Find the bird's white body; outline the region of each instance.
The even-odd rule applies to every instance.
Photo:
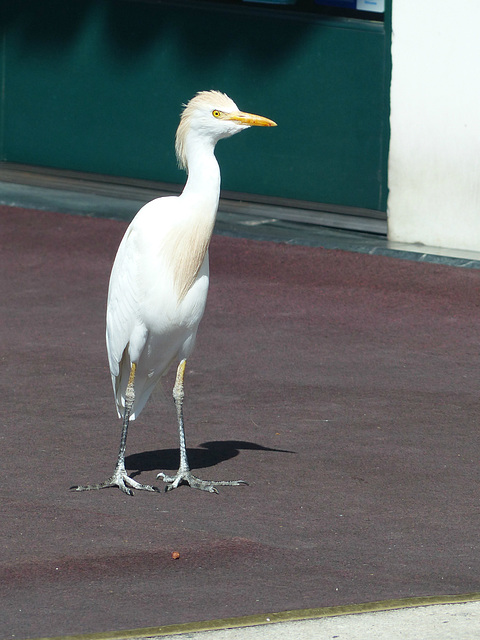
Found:
[[[200,264],[183,264],[181,245],[202,242],[200,237],[190,238],[190,224],[203,213],[185,209],[181,196],[155,200],[144,206],[131,223],[120,245],[111,274],[107,307],[107,349],[116,403],[119,417],[123,415],[125,404],[125,393],[132,361],[137,363],[135,382],[135,399],[130,420],[138,416],[159,380],[168,370],[171,364],[187,358],[193,349],[198,326],[204,312],[209,283],[208,249],[206,248]],[[182,279],[190,278],[188,290],[183,294],[180,280],[182,268],[186,273]],[[208,228],[203,228],[203,246],[212,231]],[[216,209],[212,209],[209,218],[213,221]],[[199,223],[199,227],[207,227],[203,218]],[[173,249],[171,239],[176,236]],[[195,253],[195,245],[190,250]]]
[[[103,483],[76,487],[79,491],[116,486],[129,495],[133,488],[154,491],[155,487],[141,484],[128,476],[125,467],[125,448],[129,421],[138,417],[154,388],[173,363],[178,364],[176,381],[173,392],[177,413],[180,438],[180,469],[173,478],[160,474],[171,490],[183,482],[200,489],[215,492],[215,485],[236,485],[243,481],[214,482],[200,480],[191,473],[188,465],[183,423],[183,408],[185,363],[193,348],[199,324],[204,312],[209,284],[208,248],[214,225],[220,193],[220,170],[214,154],[216,142],[251,126],[275,126],[274,122],[266,118],[241,112],[229,97],[216,91],[198,93],[184,108],[176,138],[176,149],[179,165],[188,171],[187,182],[181,196],[157,198],[142,207],[129,226],[119,247],[111,273],[107,303],[106,338],[108,357],[118,415],[123,418],[121,445],[114,474]]]

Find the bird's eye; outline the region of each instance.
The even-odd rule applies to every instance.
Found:
[[[212,114],[215,118],[219,118],[221,116],[221,112],[217,110],[214,110],[212,113]]]

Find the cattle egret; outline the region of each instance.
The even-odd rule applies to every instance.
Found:
[[[209,283],[208,249],[216,216],[220,191],[220,170],[213,151],[217,142],[251,126],[276,126],[272,120],[240,111],[229,97],[217,91],[205,91],[197,94],[184,108],[177,132],[175,145],[179,166],[188,172],[187,182],[180,196],[164,197],[153,200],[140,209],[129,226],[120,244],[112,269],[109,285],[106,320],[106,340],[110,370],[118,415],[123,421],[119,454],[113,475],[102,483],[71,488],[81,491],[117,486],[126,494],[133,495],[133,489],[159,491],[153,486],[141,484],[128,476],[125,466],[125,450],[129,421],[138,417],[158,382],[174,362],[178,364],[173,393],[178,423],[180,447],[180,467],[172,478],[162,473],[158,474],[166,484],[167,491],[184,484],[217,494],[216,486],[247,484],[242,481],[206,481],[193,476],[188,465],[183,419],[184,381],[186,361],[193,349],[198,327],[204,311]]]

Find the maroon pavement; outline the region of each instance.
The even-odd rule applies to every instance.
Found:
[[[115,489],[84,493],[69,492],[70,485],[101,481],[113,470],[120,437],[104,346],[104,312],[109,273],[117,246],[127,225],[123,222],[0,206],[2,337],[2,389],[0,561],[0,637],[23,638],[99,632],[412,596],[458,594],[480,590],[479,534],[480,271],[403,261],[398,259],[215,236],[211,248],[211,289],[196,348],[186,368],[186,434],[192,465],[201,478],[245,479],[250,486],[224,487],[217,496],[182,487],[170,493],[125,495]],[[126,467],[143,482],[152,483],[160,470],[175,471],[179,459],[171,374],[130,429]]]

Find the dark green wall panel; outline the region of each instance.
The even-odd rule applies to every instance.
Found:
[[[2,156],[7,161],[179,183],[185,179],[176,167],[173,144],[180,106],[199,90],[214,88],[227,92],[241,108],[274,118],[280,126],[276,129],[253,129],[218,145],[225,189],[376,209],[385,209],[387,114],[385,64],[385,36],[382,24],[288,16],[283,12],[216,6],[161,4],[123,1],[83,0],[55,1],[7,0],[3,23],[4,74]]]

